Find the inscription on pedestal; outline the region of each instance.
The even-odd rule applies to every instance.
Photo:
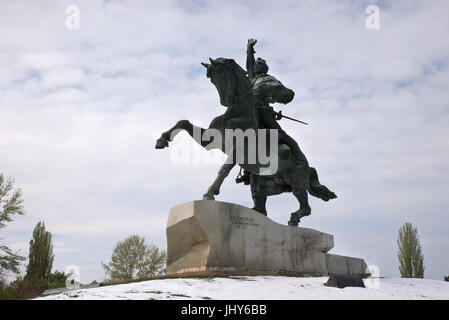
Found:
[[[245,217],[231,215],[231,221],[232,225],[236,227],[238,229],[246,230],[249,226],[261,226],[257,223],[255,223],[255,219],[250,217]]]

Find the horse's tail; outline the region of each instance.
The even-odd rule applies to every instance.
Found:
[[[330,191],[327,187],[319,183],[318,174],[315,168],[311,167],[309,169],[309,181],[308,192],[313,196],[321,199],[325,201],[329,201],[331,199],[337,198],[337,196],[334,192]]]

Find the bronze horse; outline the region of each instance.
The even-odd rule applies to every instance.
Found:
[[[166,148],[180,130],[184,130],[202,146],[209,150],[217,148],[224,152],[228,155],[228,160],[222,165],[215,180],[204,195],[203,199],[213,200],[215,195],[219,194],[222,183],[236,164],[250,173],[249,180],[255,210],[267,216],[265,204],[268,196],[291,191],[297,199],[300,205],[299,209],[291,214],[289,225],[296,226],[302,217],[310,215],[311,211],[308,201],[308,193],[325,201],[336,198],[335,194],[319,182],[317,171],[306,163],[299,163],[291,156],[288,146],[281,144],[278,148],[267,140],[267,149],[271,152],[276,152],[275,157],[278,162],[277,171],[268,174],[262,170],[267,167],[258,160],[254,163],[249,160],[248,150],[252,148],[246,144],[244,151],[244,161],[237,161],[235,155],[236,149],[228,150],[224,142],[215,143],[199,138],[205,136],[213,137],[213,133],[219,132],[223,138],[228,129],[235,130],[240,129],[244,131],[249,129],[257,131],[263,129],[259,124],[255,112],[254,98],[251,85],[246,72],[232,59],[218,58],[214,60],[210,58],[210,64],[202,63],[207,69],[207,76],[215,86],[218,92],[221,104],[228,108],[223,115],[214,118],[207,129],[195,126],[187,120],[180,120],[170,129],[162,134],[156,143],[156,149]],[[283,93],[288,94],[292,91],[287,89],[279,82],[278,86],[273,86],[273,96],[282,97]]]

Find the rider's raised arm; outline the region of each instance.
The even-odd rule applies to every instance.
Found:
[[[246,67],[249,78],[251,81],[255,76],[254,65],[255,61],[254,54],[255,53],[254,48],[255,43],[256,45],[257,40],[255,39],[249,39],[248,42],[247,48],[247,52]]]

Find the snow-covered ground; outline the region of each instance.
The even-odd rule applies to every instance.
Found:
[[[186,278],[153,280],[134,283],[70,291],[59,294],[37,298],[50,300],[57,299],[125,299],[139,300],[156,299],[220,299],[237,300],[241,299],[254,300],[272,299],[276,300],[301,299],[438,299],[449,300],[449,282],[435,280],[417,279],[384,278],[378,279],[364,279],[366,288],[353,288],[349,287],[342,289],[324,286],[327,281],[328,277],[307,277],[303,278],[274,276],[253,276],[251,277],[217,278]]]

